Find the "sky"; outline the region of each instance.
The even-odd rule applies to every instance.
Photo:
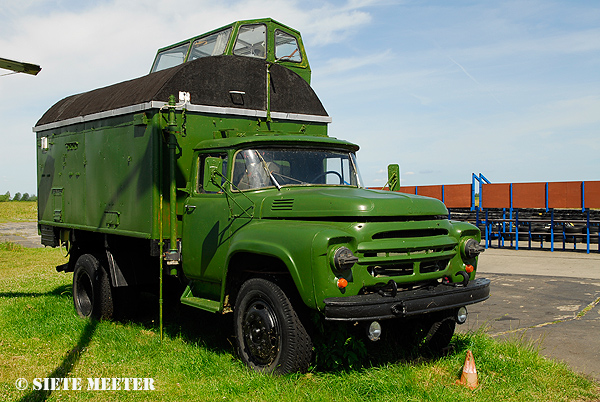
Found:
[[[32,128],[46,110],[62,98],[148,74],[157,49],[241,19],[270,17],[301,31],[312,71],[312,86],[333,120],[329,127],[329,135],[361,145],[357,157],[366,186],[383,186],[387,180],[387,164],[400,164],[402,186],[471,183],[471,173],[481,173],[493,183],[600,180],[600,1],[520,0],[516,1],[288,0],[180,0],[176,1],[122,0],[81,1],[77,0],[23,0],[0,4],[0,57],[42,65],[42,70],[36,77],[0,69],[0,192],[36,194],[36,141]]]

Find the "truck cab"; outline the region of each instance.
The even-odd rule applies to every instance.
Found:
[[[227,55],[233,55],[261,59],[271,63],[278,63],[295,72],[310,84],[311,71],[300,33],[293,29],[270,18],[239,21],[160,49],[157,53],[150,72],[156,72],[204,57]]]

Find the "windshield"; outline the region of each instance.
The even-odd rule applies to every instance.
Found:
[[[354,153],[341,151],[310,149],[286,149],[260,148],[240,150],[236,155],[233,172],[233,180],[234,188],[238,190],[258,189],[268,187],[315,185],[350,186],[361,187],[362,183],[358,172]]]

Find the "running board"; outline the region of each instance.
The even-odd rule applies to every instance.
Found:
[[[181,303],[186,305],[204,310],[210,312],[216,313],[221,311],[221,307],[220,302],[208,299],[192,296],[192,289],[188,285],[185,290],[180,299]]]

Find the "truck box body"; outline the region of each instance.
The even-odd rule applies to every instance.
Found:
[[[330,120],[323,106],[306,81],[286,68],[275,65],[270,68],[270,93],[271,121],[267,123],[266,68],[262,60],[233,56],[219,56],[200,59],[129,81],[63,99],[48,110],[36,124],[38,149],[39,224],[57,227],[67,227],[158,240],[159,195],[162,182],[164,194],[168,194],[168,161],[162,133],[169,110],[164,108],[170,96],[183,91],[190,93],[191,103],[177,110],[179,138],[176,179],[178,188],[185,189],[189,179],[194,147],[201,141],[232,136],[242,136],[270,132],[295,132],[313,136],[327,136],[326,125]],[[186,192],[179,191],[177,210],[181,216]],[[163,211],[169,211],[169,198],[165,195]],[[165,234],[169,229],[169,220],[164,213]],[[44,136],[48,144],[47,150],[41,147]]]

